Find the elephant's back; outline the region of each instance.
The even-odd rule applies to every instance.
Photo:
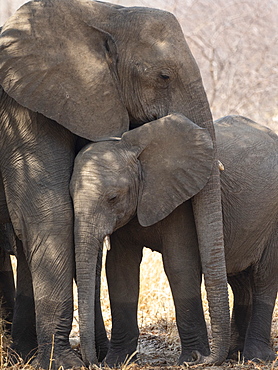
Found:
[[[225,170],[221,172],[222,199],[227,267],[228,273],[234,273],[243,270],[259,260],[270,236],[277,227],[278,207],[278,136],[269,129],[241,116],[227,116],[215,122],[219,159],[224,165]]]

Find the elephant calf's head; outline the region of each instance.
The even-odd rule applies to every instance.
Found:
[[[89,144],[79,153],[75,161],[75,165],[70,187],[75,209],[75,217],[91,224],[95,234],[103,237],[110,234],[115,230],[128,222],[136,212],[139,184],[139,162],[136,155],[133,151],[129,150],[119,141],[102,142]]]
[[[91,228],[95,238],[103,238],[125,224],[137,213],[138,219],[142,226],[149,226],[159,221],[168,215],[179,205],[199,192],[207,182],[211,172],[213,159],[213,149],[210,136],[206,130],[199,127],[182,115],[173,114],[147,124],[125,133],[119,141],[112,141],[92,143],[81,150],[75,161],[74,170],[71,182],[71,192],[74,204],[76,225],[85,225],[86,229]],[[80,231],[78,226],[75,235]]]

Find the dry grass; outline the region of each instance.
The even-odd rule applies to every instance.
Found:
[[[173,369],[183,369],[185,370],[186,366],[176,366],[176,362],[179,356],[180,350],[179,339],[175,323],[175,315],[170,288],[162,267],[161,254],[145,249],[141,269],[140,296],[138,314],[138,318],[140,329],[140,336],[138,348],[138,364],[133,364],[128,362],[121,367],[121,370],[155,370],[163,368],[164,370]],[[239,361],[225,363],[221,366],[214,366],[208,367],[212,370],[221,369],[238,369],[243,370],[247,369],[268,370],[274,369],[278,365],[278,361],[270,364],[259,363],[251,363],[243,364]],[[4,342],[3,335],[0,338],[0,369],[15,370],[23,369],[32,370],[30,365],[24,365],[17,357],[13,356],[14,366],[8,365],[7,360],[11,355]],[[103,273],[102,282],[102,305],[105,324],[109,334],[111,327],[111,321],[106,280]],[[274,314],[272,329],[272,335],[274,347],[277,354],[278,348],[278,299],[277,301]],[[79,340],[78,335],[78,316],[77,303],[75,303],[75,315],[71,337],[72,344],[78,347]],[[209,328],[209,322],[208,305],[206,299],[205,291],[203,288],[203,296],[205,315]],[[206,367],[196,365],[190,368],[198,370]]]

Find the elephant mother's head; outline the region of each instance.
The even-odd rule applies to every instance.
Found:
[[[76,134],[90,140],[94,140],[107,135],[119,135],[128,129],[129,121],[137,125],[159,118],[173,112],[181,112],[198,125],[212,119],[197,65],[185,41],[180,25],[172,14],[161,10],[146,8],[127,8],[92,1],[78,0],[41,0],[27,3],[18,10],[3,27],[1,38],[0,82],[7,94],[29,109],[39,112],[63,125]],[[109,126],[104,126],[102,122],[109,122]]]
[[[210,357],[205,362],[220,362],[225,358],[228,347],[229,326],[229,318],[223,240],[219,174],[216,161],[216,148],[211,114],[198,67],[187,45],[180,27],[175,17],[171,13],[149,8],[128,8],[99,2],[84,0],[36,0],[24,4],[4,26],[0,38],[0,83],[6,93],[22,105],[33,111],[39,112],[69,129],[73,133],[93,141],[108,136],[119,136],[131,126],[134,127],[151,120],[160,118],[170,113],[182,113],[199,126],[208,128],[213,141],[215,150],[214,159],[215,164],[209,182],[202,191],[195,196],[193,203],[203,269],[208,288],[208,297],[210,305],[213,336],[218,339]],[[88,361],[94,362],[96,357],[88,349],[86,357]]]

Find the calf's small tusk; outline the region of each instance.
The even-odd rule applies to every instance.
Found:
[[[110,238],[109,235],[108,235],[104,237],[103,244],[103,248],[104,246],[107,250],[108,252],[111,248],[110,242]]]
[[[225,171],[223,170],[225,169],[223,163],[219,160],[218,161],[219,170],[221,171]]]

